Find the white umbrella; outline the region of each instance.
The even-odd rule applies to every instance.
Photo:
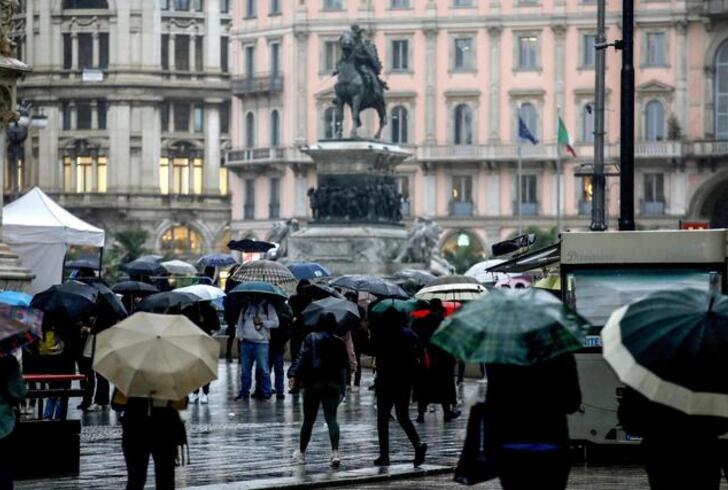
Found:
[[[162,262],[160,265],[166,269],[169,273],[179,275],[197,275],[197,270],[195,266],[189,263],[179,260],[169,260],[171,261]]]
[[[197,284],[175,289],[176,292],[182,292],[194,295],[204,301],[212,301],[226,296],[223,290],[214,286],[202,284]]]
[[[415,294],[415,299],[429,300],[437,298],[443,301],[468,301],[477,299],[486,294],[487,290],[483,285],[472,283],[459,283],[457,284],[442,284],[427,286],[423,288]]]
[[[97,335],[95,356],[93,368],[111,382],[127,397],[140,397],[167,400],[182,400],[190,392],[216,379],[220,348],[218,343],[183,315],[168,315],[139,312]]]
[[[473,265],[468,270],[464,275],[469,277],[473,277],[482,283],[495,283],[500,280],[509,277],[509,273],[488,272],[487,269],[505,262],[503,259],[489,259],[491,260],[486,260]]]

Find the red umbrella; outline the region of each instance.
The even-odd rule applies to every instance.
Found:
[[[451,301],[443,301],[442,303],[445,310],[445,317],[449,316],[460,308],[463,305],[459,302]],[[419,309],[421,310],[416,310],[410,313],[410,317],[417,319],[426,317],[430,313],[430,309]]]

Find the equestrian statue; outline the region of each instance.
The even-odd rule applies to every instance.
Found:
[[[358,138],[358,129],[361,125],[360,112],[370,108],[377,110],[379,118],[379,127],[373,138],[380,139],[383,128],[386,124],[386,109],[384,91],[388,89],[387,84],[379,77],[382,67],[375,45],[363,36],[363,30],[357,25],[352,25],[350,29],[346,31],[340,36],[339,41],[341,52],[334,75],[338,77],[335,86],[335,137],[341,140],[343,128],[343,111],[344,105],[348,105],[352,115],[352,126],[350,138]]]

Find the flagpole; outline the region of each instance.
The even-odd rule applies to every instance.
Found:
[[[517,215],[518,231],[520,236],[522,230],[522,165],[521,142],[521,138],[519,135],[517,138]]]
[[[558,139],[558,135],[560,120],[560,107],[557,105],[557,117],[556,126],[557,130],[556,149],[556,178],[557,176],[556,185],[556,220],[557,222],[556,227],[557,237],[561,230],[561,155],[560,146]]]

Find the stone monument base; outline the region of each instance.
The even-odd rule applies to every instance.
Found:
[[[10,248],[4,243],[0,242],[0,290],[11,290],[29,292],[34,275],[27,269],[23,266],[18,256],[12,252]]]
[[[329,268],[334,275],[349,274],[391,274],[407,265],[393,262],[395,258],[403,249],[407,239],[407,234],[404,228],[396,225],[352,224],[348,226],[313,224],[308,227],[291,235],[288,240],[288,260],[292,262],[306,261],[317,262]]]

